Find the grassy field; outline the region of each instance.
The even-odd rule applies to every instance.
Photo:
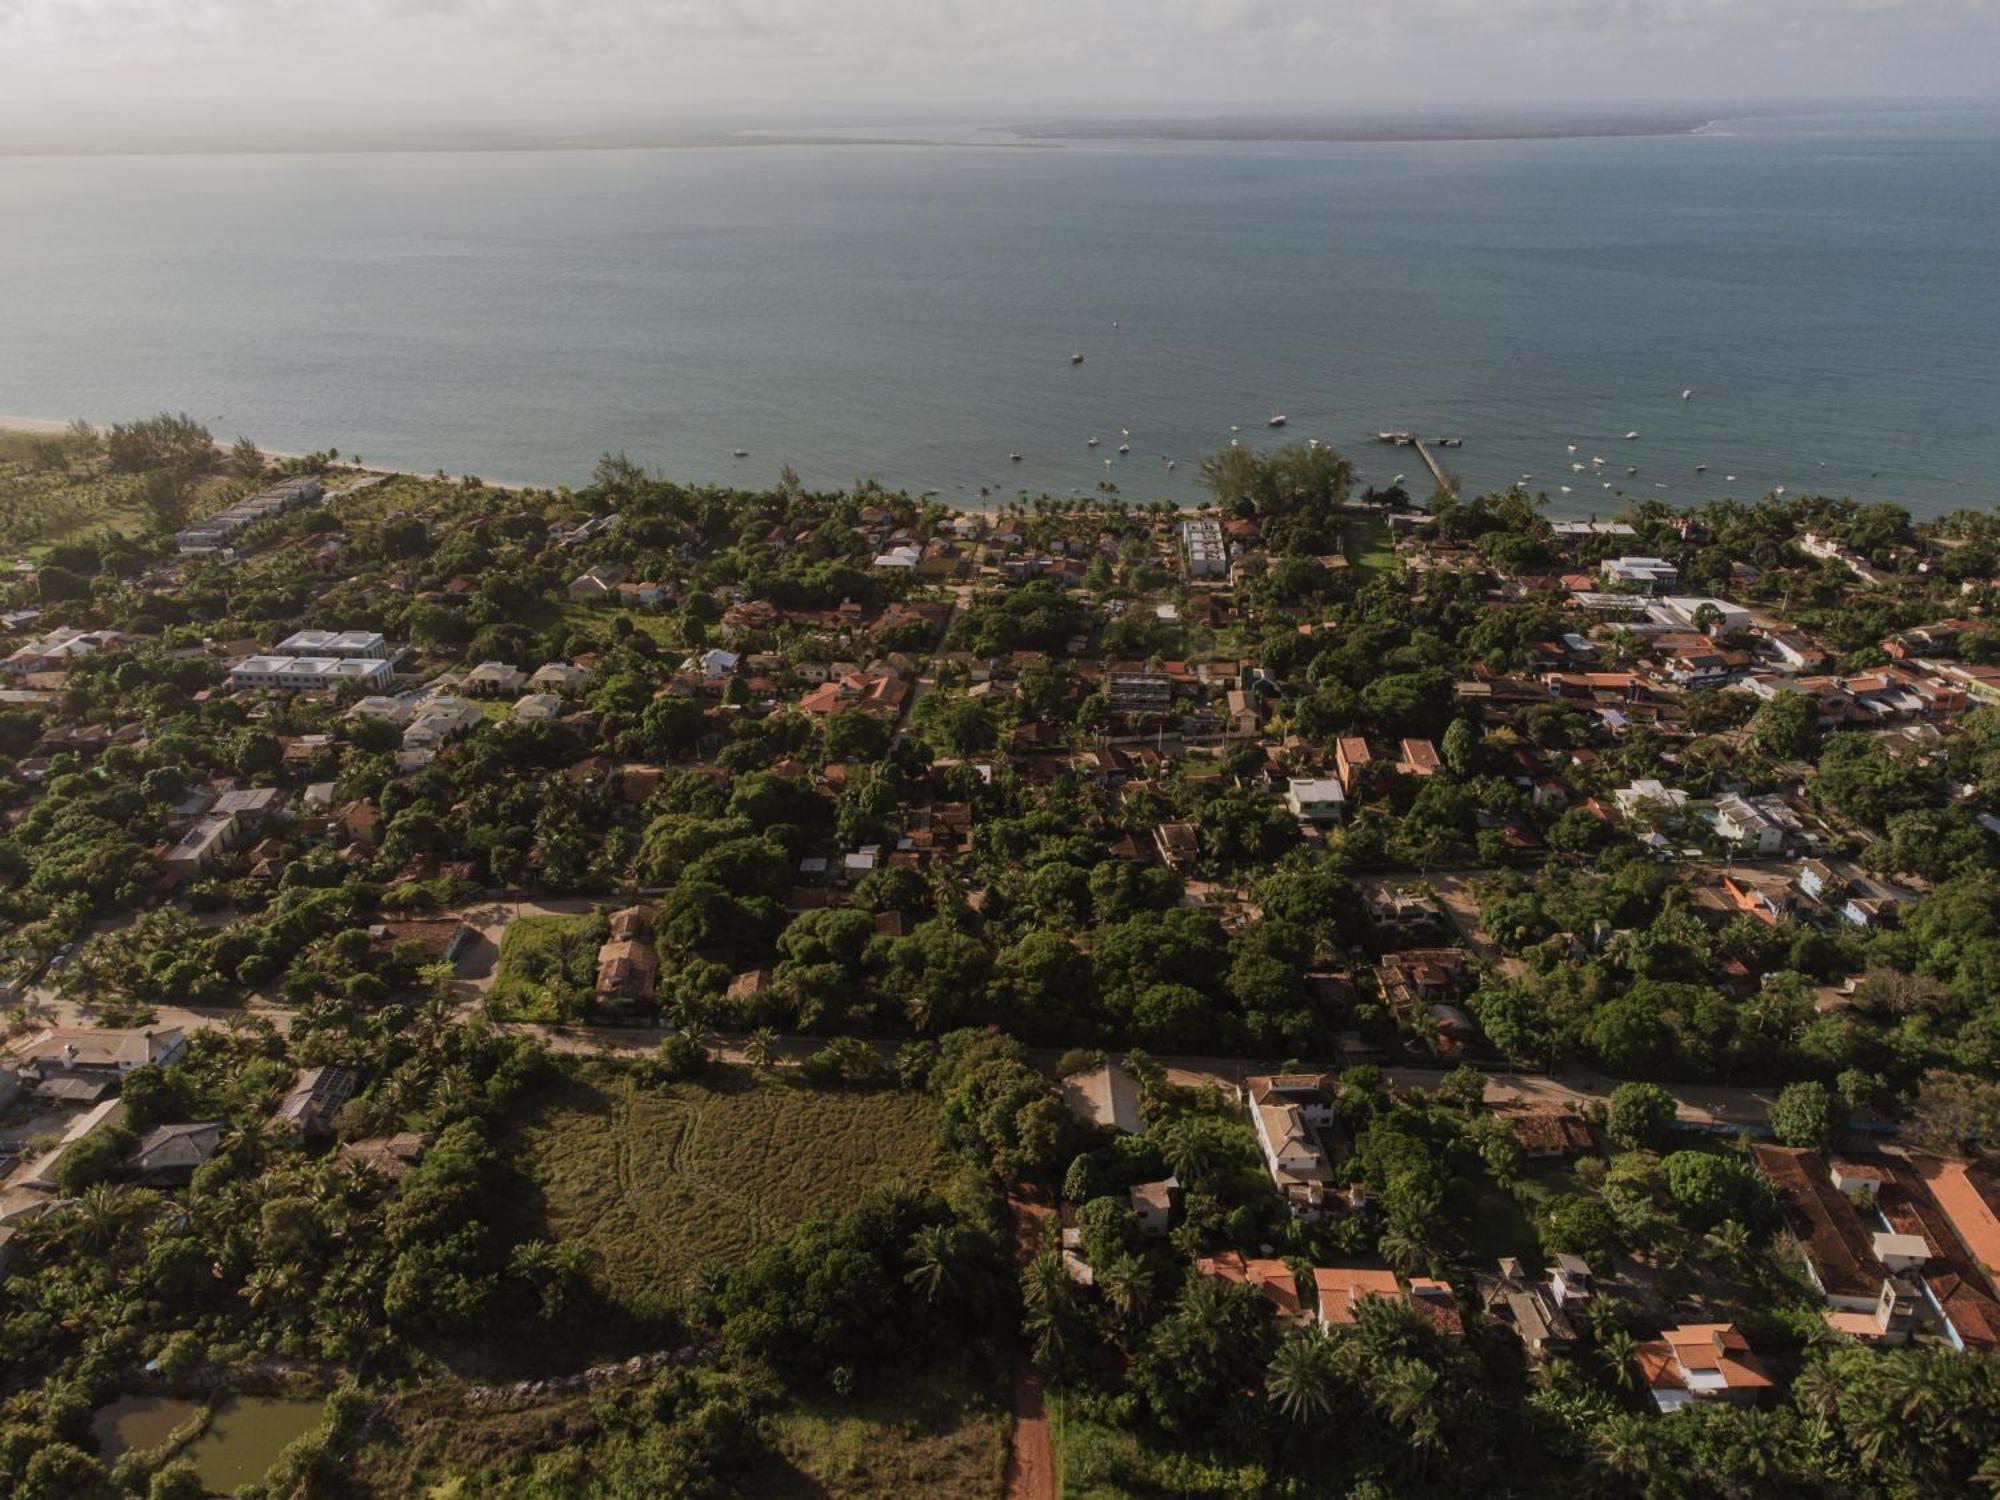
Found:
[[[1398,559],[1386,523],[1378,517],[1370,516],[1347,520],[1344,524],[1345,552],[1352,566],[1362,570],[1368,582],[1392,574],[1398,565]]]
[[[919,1495],[944,1500],[995,1500],[1002,1490],[1009,1420],[997,1391],[989,1391],[962,1372],[946,1369],[911,1377],[901,1385],[853,1398],[811,1397],[786,1400],[770,1416],[763,1433],[769,1454],[734,1479],[730,1492],[770,1500],[880,1500]],[[538,1457],[564,1448],[606,1458],[607,1438],[593,1410],[600,1398],[589,1395],[565,1396],[519,1410],[466,1410],[451,1387],[435,1385],[394,1395],[367,1442],[347,1462],[348,1492],[383,1497],[426,1496],[467,1500],[479,1495],[531,1493],[529,1476]]]
[[[488,1010],[498,1018],[514,1020],[558,1020],[548,1002],[548,987],[563,982],[588,994],[594,984],[596,951],[603,941],[604,923],[596,914],[522,917],[510,923],[502,937],[494,981],[487,995]]]
[[[928,1372],[901,1387],[853,1399],[815,1398],[797,1401],[772,1419],[772,1437],[778,1458],[745,1489],[771,1497],[841,1496],[846,1500],[890,1500],[919,1495],[942,1500],[991,1500],[1002,1493],[1010,1419],[1000,1399],[947,1372]]]
[[[937,1180],[946,1169],[930,1103],[921,1096],[894,1092],[823,1091],[730,1070],[705,1083],[641,1089],[609,1067],[595,1069],[549,1093],[523,1122],[508,1152],[527,1167],[536,1189],[522,1208],[521,1235],[581,1241],[597,1252],[599,1283],[611,1300],[639,1317],[670,1314],[692,1271],[725,1266],[799,1221],[843,1208],[866,1188],[895,1178],[915,1183]]]
[[[1520,1256],[1536,1269],[1541,1265],[1535,1215],[1554,1198],[1583,1191],[1571,1161],[1537,1161],[1529,1163],[1514,1187],[1505,1189],[1483,1172],[1479,1178],[1475,1205],[1469,1224],[1469,1255],[1474,1262],[1485,1266],[1502,1256]]]
[[[136,499],[139,476],[101,474],[95,462],[46,461],[52,439],[22,433],[0,432],[0,548],[10,555],[39,554],[55,544],[119,532],[136,535],[148,530],[153,521]]]

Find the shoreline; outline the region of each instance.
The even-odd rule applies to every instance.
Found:
[[[111,422],[88,418],[66,421],[0,413],[0,435],[59,437],[67,435],[75,421],[82,420],[101,431],[110,426]],[[436,479],[442,471],[426,470],[337,460],[330,466],[353,474]],[[482,475],[445,475],[447,482],[461,484],[465,478],[477,479],[483,487],[513,492],[543,489],[553,491],[567,486],[556,484],[534,484],[490,478]],[[263,447],[260,443],[259,448],[266,458],[282,461],[303,459],[307,454]],[[215,445],[218,452],[227,453],[229,444],[217,438]]]

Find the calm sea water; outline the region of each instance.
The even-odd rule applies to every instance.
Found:
[[[581,481],[599,452],[622,449],[681,479],[765,482],[788,460],[812,483],[870,477],[956,499],[1114,484],[1131,499],[1192,498],[1194,459],[1226,441],[1275,442],[1266,419],[1349,450],[1371,480],[1416,469],[1415,458],[1365,441],[1383,425],[1466,438],[1449,460],[1470,485],[1500,485],[1527,473],[1566,512],[1615,505],[1611,489],[1683,500],[1785,487],[1905,501],[1921,513],[1994,502],[2000,483],[2000,116],[1938,114],[1761,122],[1673,138],[1426,144],[805,145],[605,152],[0,160],[0,412],[107,418],[174,406],[280,450],[334,445],[378,462],[536,482]],[[1601,477],[1569,469],[1595,455],[1608,460]]]

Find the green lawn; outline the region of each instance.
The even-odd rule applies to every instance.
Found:
[[[0,432],[0,548],[9,559],[24,554],[39,557],[54,545],[117,533],[139,535],[151,528],[153,519],[136,499],[140,476],[97,473],[94,465],[63,464],[45,467],[36,458],[36,436]]]
[[[1361,570],[1369,581],[1392,574],[1400,564],[1386,523],[1377,516],[1348,519],[1344,524],[1344,548],[1351,565]]]
[[[533,1180],[532,1202],[522,1204],[521,1236],[581,1241],[599,1253],[596,1275],[612,1302],[642,1317],[670,1313],[693,1271],[727,1266],[795,1223],[847,1207],[863,1189],[894,1179],[920,1184],[939,1180],[947,1169],[930,1100],[911,1093],[815,1089],[726,1069],[708,1083],[641,1088],[616,1069],[601,1066],[549,1093],[524,1120],[507,1149]]]
[[[576,916],[536,916],[519,918],[509,924],[501,940],[496,974],[486,1000],[489,1011],[495,1018],[517,1020],[559,1020],[552,1010],[546,992],[551,985],[566,983],[588,993],[594,985],[596,951],[603,941],[604,923],[595,913]]]
[[[1541,1207],[1555,1197],[1582,1191],[1571,1162],[1561,1161],[1531,1162],[1512,1189],[1502,1187],[1485,1173],[1480,1174],[1468,1230],[1468,1257],[1484,1270],[1502,1256],[1518,1256],[1531,1266],[1540,1266],[1539,1237],[1534,1220]]]

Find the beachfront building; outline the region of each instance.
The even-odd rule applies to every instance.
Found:
[[[254,523],[318,501],[325,493],[323,482],[313,476],[292,476],[276,483],[176,533],[176,545],[181,554],[196,555],[216,552],[223,548],[235,534]]]

